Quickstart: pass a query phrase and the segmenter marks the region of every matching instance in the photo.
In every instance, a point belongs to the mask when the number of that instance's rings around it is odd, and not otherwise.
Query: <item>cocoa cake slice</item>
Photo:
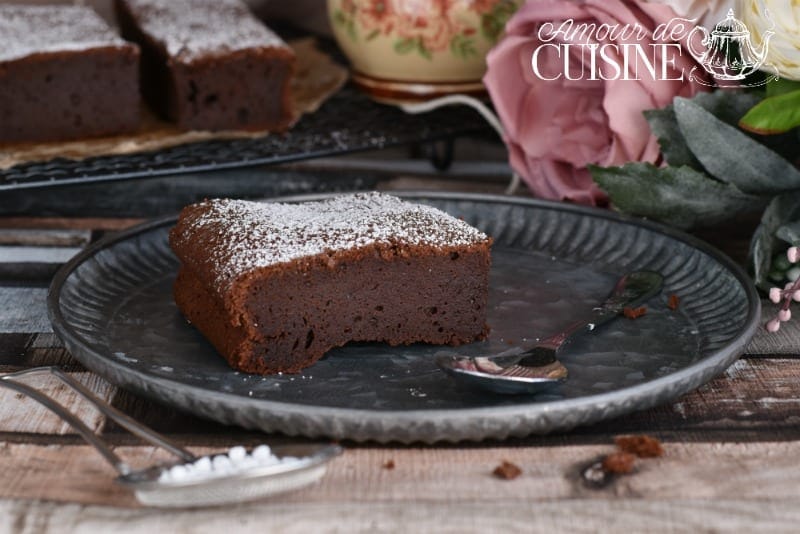
[[[255,373],[297,372],[313,363],[331,349],[353,341],[373,341],[399,345],[419,342],[456,345],[482,339],[487,335],[486,315],[491,239],[477,229],[433,207],[414,204],[381,193],[362,193],[300,204],[260,203],[236,200],[211,200],[185,207],[170,234],[170,244],[182,264],[173,289],[176,303],[186,318],[197,327],[235,369]]]
[[[138,127],[140,115],[139,74],[139,51],[136,46],[121,39],[100,16],[87,7],[71,6],[0,5],[0,143],[18,142],[60,141],[134,132]]]
[[[124,36],[140,45],[142,52],[142,91],[150,106],[185,130],[285,130],[293,118],[290,91],[290,82],[294,61],[294,52],[281,39],[252,14],[244,3],[238,0],[115,0],[117,16]]]

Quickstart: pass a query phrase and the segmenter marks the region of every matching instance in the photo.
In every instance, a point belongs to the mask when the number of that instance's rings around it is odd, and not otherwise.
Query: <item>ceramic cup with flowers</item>
[[[423,100],[451,93],[481,94],[484,90],[481,79],[486,69],[485,56],[501,36],[507,20],[521,4],[523,0],[328,0],[328,10],[334,33],[341,48],[353,65],[353,81],[376,99],[395,102]]]

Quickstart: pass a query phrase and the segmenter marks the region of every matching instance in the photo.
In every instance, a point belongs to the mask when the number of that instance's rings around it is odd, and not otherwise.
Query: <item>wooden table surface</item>
[[[0,532],[104,532],[241,531],[245,532],[392,531],[644,531],[797,531],[800,517],[797,495],[800,483],[800,322],[794,321],[773,336],[760,331],[743,357],[721,376],[675,402],[563,434],[475,444],[412,446],[343,443],[345,453],[331,463],[325,478],[314,486],[259,502],[219,508],[163,510],[141,507],[130,493],[114,484],[115,471],[61,421],[33,402],[6,390],[0,394]],[[136,218],[115,218],[0,216],[0,373],[44,365],[59,365],[113,405],[199,454],[223,450],[235,444],[292,443],[306,440],[256,433],[195,418],[115,387],[77,364],[52,332],[44,307],[48,282],[59,265],[98,237],[136,223]],[[664,457],[637,461],[634,472],[595,487],[581,476],[585,468],[615,449],[614,436],[645,433],[663,441]],[[136,467],[162,456],[108,421],[51,379],[32,382],[74,410]],[[491,473],[504,459],[518,465],[523,473],[514,480],[501,480]],[[732,255],[739,255],[747,243],[731,239]]]

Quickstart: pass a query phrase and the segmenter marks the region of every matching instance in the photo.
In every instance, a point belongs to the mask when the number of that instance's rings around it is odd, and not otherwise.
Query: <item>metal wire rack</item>
[[[317,111],[303,117],[288,133],[247,139],[219,140],[192,143],[155,151],[127,155],[95,157],[77,161],[61,158],[43,162],[22,164],[0,171],[0,191],[120,180],[139,179],[268,164],[275,164],[415,143],[448,139],[489,130],[479,114],[469,108],[451,107],[421,115],[406,114],[398,108],[374,102],[348,85],[331,98]]]

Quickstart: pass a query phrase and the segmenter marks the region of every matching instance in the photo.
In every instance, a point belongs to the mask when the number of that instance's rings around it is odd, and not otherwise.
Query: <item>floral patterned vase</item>
[[[419,101],[453,93],[482,95],[484,91],[481,79],[486,69],[485,56],[501,36],[507,20],[521,4],[523,0],[328,0],[328,10],[335,36],[341,48],[353,65],[353,81],[375,99],[391,102]]]

